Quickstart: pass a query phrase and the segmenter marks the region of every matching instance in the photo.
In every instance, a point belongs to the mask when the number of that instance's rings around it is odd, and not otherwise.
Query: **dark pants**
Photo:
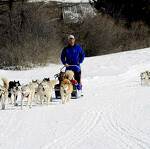
[[[75,77],[75,81],[76,79],[77,81],[80,85],[81,81],[81,71],[77,72],[74,72]]]

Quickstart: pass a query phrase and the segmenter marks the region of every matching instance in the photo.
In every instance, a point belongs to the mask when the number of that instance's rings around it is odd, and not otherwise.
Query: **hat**
[[[75,39],[74,35],[69,35],[68,37],[68,41],[70,39]]]

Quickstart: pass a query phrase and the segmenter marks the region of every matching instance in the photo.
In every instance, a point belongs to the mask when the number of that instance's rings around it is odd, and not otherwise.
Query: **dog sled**
[[[55,97],[56,99],[60,99],[61,98],[60,91],[60,86],[63,76],[65,73],[64,69],[65,67],[64,65],[60,70],[60,72],[59,73],[54,75],[55,79],[58,79],[58,84],[55,85],[54,89],[55,93]],[[78,89],[78,82],[75,80],[70,81],[72,82],[73,88],[73,92],[71,94],[71,98],[74,99],[80,98],[82,96],[81,92],[82,91]],[[79,67],[75,65],[73,65],[76,67]]]

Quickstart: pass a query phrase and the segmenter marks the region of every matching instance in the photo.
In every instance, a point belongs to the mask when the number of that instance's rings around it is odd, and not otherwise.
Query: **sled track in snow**
[[[68,130],[68,134],[67,132],[64,136],[60,137],[57,139],[50,141],[51,142],[40,149],[69,149],[77,145],[81,142],[91,133],[94,128],[99,122],[101,118],[100,113],[96,111],[92,110],[88,110],[90,111],[85,112],[82,116],[80,120],[75,126],[70,129],[72,130]]]
[[[21,126],[22,122],[23,121],[18,122],[17,125],[13,125],[13,124],[16,119],[16,113],[19,111],[13,111],[15,112],[11,113],[11,116],[7,116],[7,114],[5,114],[5,117],[0,118],[0,122],[4,123],[2,124],[4,125],[0,124],[1,125],[4,127],[1,127],[0,132],[0,137],[4,139],[5,137],[5,139],[12,135],[12,134],[16,132],[16,129],[17,131],[20,126]]]
[[[107,114],[102,114],[101,119],[103,128],[106,132],[106,133],[110,138],[118,143],[121,147],[121,148],[126,149],[144,149],[150,149],[150,143],[148,141],[148,136],[146,136],[141,132],[133,128],[128,128],[128,126],[123,125],[114,118],[114,114],[113,116],[110,111],[108,112],[105,113]],[[139,138],[142,137],[143,139]]]
[[[107,106],[103,108],[101,116],[101,121],[103,129],[105,133],[108,137],[114,141],[119,145],[121,149],[150,149],[150,147],[149,136],[148,136],[135,128],[131,128],[115,117],[116,113],[113,111],[116,110],[115,104],[113,108],[108,104]],[[129,80],[124,78],[124,76],[120,76],[116,82],[112,82],[114,83],[114,86],[123,86],[134,87],[140,86],[138,82],[134,80],[135,81]],[[97,79],[99,78],[98,76]],[[92,82],[92,79],[91,80]]]

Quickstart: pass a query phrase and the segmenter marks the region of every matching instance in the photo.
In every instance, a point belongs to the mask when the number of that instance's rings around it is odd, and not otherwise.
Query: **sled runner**
[[[55,79],[59,79],[58,80],[59,83],[55,85],[54,89],[55,93],[55,95],[56,99],[60,99],[61,98],[60,91],[60,84],[62,80],[65,73],[65,71],[63,71],[65,67],[65,66],[60,69],[60,73],[54,75]],[[78,82],[75,80],[71,80],[73,87],[73,91],[71,95],[71,96],[72,99],[76,99],[80,97],[81,97],[81,90],[78,90],[79,86]]]

